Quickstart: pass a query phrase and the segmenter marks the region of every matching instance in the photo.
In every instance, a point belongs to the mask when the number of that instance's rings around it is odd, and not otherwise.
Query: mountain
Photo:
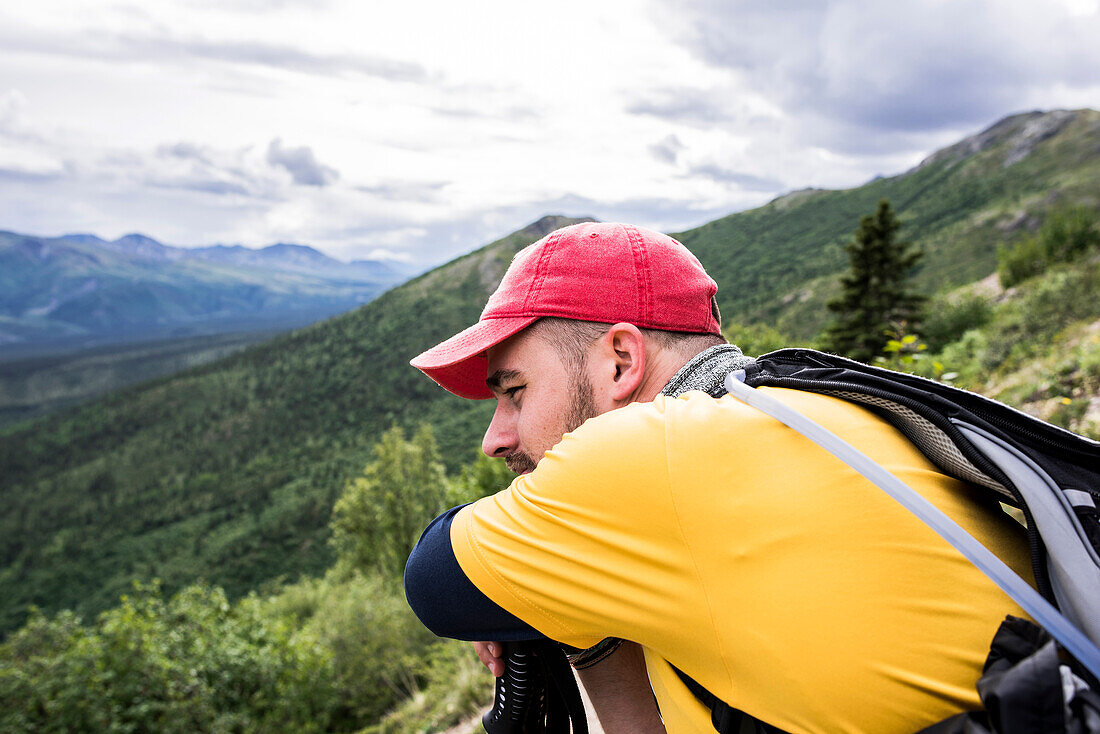
[[[935,153],[909,171],[846,190],[803,190],[783,196],[760,208],[719,219],[676,236],[695,253],[720,285],[719,304],[727,321],[771,323],[792,336],[810,339],[829,317],[824,305],[839,290],[836,274],[848,267],[844,248],[862,215],[873,212],[879,199],[888,198],[902,219],[901,237],[919,245],[926,254],[915,276],[917,286],[929,293],[971,282],[996,270],[998,247],[1018,241],[1035,231],[1050,210],[1079,202],[1096,209],[1100,202],[1100,111],[1081,110],[1025,113],[1008,117],[983,131]]]
[[[67,339],[86,344],[275,328],[280,325],[295,326],[353,308],[409,276],[411,270],[382,261],[340,262],[304,245],[278,244],[257,251],[241,247],[187,248],[168,246],[142,234],[130,234],[110,242],[84,233],[48,239],[0,231],[0,345],[32,346]]]
[[[341,264],[313,248],[295,244],[279,243],[260,249],[245,248],[239,245],[229,246],[219,245],[191,250],[191,254],[195,257],[215,262],[224,262],[240,265],[262,266],[313,270],[311,269],[329,264],[336,265]]]
[[[113,241],[103,243],[102,247],[132,260],[146,260],[158,262],[172,262],[186,258],[184,249],[167,246],[145,235],[138,233],[131,233]]]
[[[406,364],[413,355],[475,321],[515,251],[573,219],[550,217],[401,285],[356,310],[178,375],[118,392],[93,403],[0,434],[0,474],[5,507],[0,514],[0,631],[20,624],[28,604],[92,612],[110,606],[134,578],[160,577],[168,590],[202,577],[239,596],[269,580],[322,571],[330,562],[327,525],[334,499],[370,458],[371,445],[393,422],[408,427],[429,421],[452,468],[472,458],[492,405],[452,398]],[[732,215],[679,235],[716,277],[726,323],[781,324],[797,335],[813,334],[824,319],[822,306],[845,266],[843,248],[862,215],[871,213],[880,197],[890,198],[905,224],[903,235],[921,244],[927,254],[917,281],[930,292],[974,282],[993,273],[998,247],[1027,237],[1054,206],[1079,203],[1100,210],[1100,112],[1086,111],[1016,115],[900,174],[844,191],[808,190],[787,195],[757,209]],[[1006,311],[998,331],[959,340],[956,356],[988,365],[1017,364],[1034,371],[1027,382],[1001,378],[1023,402],[1036,396],[1054,410],[1088,410],[1100,373],[1100,353],[1090,356],[1084,372],[1074,363],[1077,346],[1096,336],[1088,325],[1100,318],[1093,282],[1067,271],[1032,288],[1032,300]],[[1036,356],[1026,350],[1047,340],[1058,354]],[[1064,294],[1074,295],[1074,314],[1061,314]],[[1055,341],[1063,328],[1076,342]]]
[[[93,234],[87,233],[73,233],[64,235],[60,239],[76,244],[97,245],[103,246],[108,244],[107,241]]]
[[[242,266],[262,267],[291,272],[304,272],[339,279],[372,282],[396,282],[415,273],[416,267],[395,261],[362,259],[344,263],[327,256],[313,248],[296,244],[278,243],[264,248],[254,249],[236,245],[232,246],[218,245],[188,250],[189,256],[213,262],[219,262]]]

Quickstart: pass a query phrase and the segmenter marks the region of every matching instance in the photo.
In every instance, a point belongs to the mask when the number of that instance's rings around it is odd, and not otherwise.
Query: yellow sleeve
[[[533,473],[517,478],[509,488],[462,509],[451,526],[451,541],[456,558],[469,579],[493,601],[552,638],[579,647],[588,647],[608,636],[645,640],[645,628],[670,623],[675,607],[687,607],[699,594],[693,575],[684,573],[689,563],[671,497],[665,443],[664,400],[655,403],[635,404],[591,419],[549,451]]]

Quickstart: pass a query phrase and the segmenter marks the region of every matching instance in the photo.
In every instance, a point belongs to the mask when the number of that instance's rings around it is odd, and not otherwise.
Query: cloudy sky
[[[343,259],[387,254],[427,265],[451,258],[549,213],[627,220],[667,231],[681,230],[803,187],[845,187],[906,170],[932,151],[1015,111],[1100,106],[1100,0],[760,0],[756,2],[689,0],[560,0],[556,3],[333,0],[38,0],[0,5],[0,228],[44,236],[89,231],[111,239],[136,230],[172,244],[301,242]]]

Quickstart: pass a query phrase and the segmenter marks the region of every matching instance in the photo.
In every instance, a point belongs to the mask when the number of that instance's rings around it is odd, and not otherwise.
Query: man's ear
[[[612,326],[599,342],[605,372],[600,377],[604,379],[608,397],[617,402],[630,402],[643,382],[647,356],[644,336],[636,326],[628,323],[617,323]]]

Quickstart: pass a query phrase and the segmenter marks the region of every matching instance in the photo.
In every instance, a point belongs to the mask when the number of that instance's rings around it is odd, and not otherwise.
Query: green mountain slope
[[[879,199],[888,198],[903,221],[902,237],[921,246],[926,254],[916,275],[917,285],[929,293],[970,282],[995,271],[998,246],[1019,240],[1035,229],[1050,208],[1075,202],[1100,209],[1100,111],[1082,110],[1012,115],[978,134],[933,155],[909,172],[842,191],[806,190],[787,195],[755,210],[734,214],[676,236],[697,255],[720,285],[719,300],[725,318],[743,322],[765,321],[798,338],[811,338],[828,317],[823,304],[837,292],[836,275],[847,267],[844,249],[861,215],[873,212]]]
[[[0,437],[0,495],[5,499],[0,520],[0,629],[8,630],[22,622],[28,604],[90,612],[111,606],[135,578],[161,577],[169,590],[203,577],[238,595],[269,579],[323,571],[331,564],[327,524],[336,493],[367,463],[370,447],[394,420],[410,426],[430,420],[446,456],[456,465],[471,459],[489,404],[445,399],[444,393],[407,365],[413,355],[475,321],[515,251],[552,230],[578,220],[549,216],[525,229],[397,288],[358,310],[271,341],[217,363],[120,392],[73,411],[48,417]]]
[[[394,421],[409,426],[429,420],[452,467],[470,459],[492,406],[451,398],[406,364],[411,356],[473,322],[511,257],[521,246],[572,220],[550,218],[400,286],[358,310],[252,348],[214,364],[134,388],[0,436],[0,629],[10,629],[22,620],[28,603],[89,611],[109,607],[133,577],[160,576],[168,590],[202,577],[238,594],[270,579],[320,571],[330,563],[327,524],[335,494],[362,468],[378,435]],[[928,251],[918,278],[928,291],[985,277],[993,270],[998,246],[1025,236],[1052,206],[1073,202],[1100,208],[1100,112],[1079,112],[1018,115],[933,156],[911,172],[846,191],[809,191],[788,195],[758,209],[727,217],[679,235],[718,279],[726,321],[778,323],[800,339],[816,334],[833,281],[845,265],[842,249],[862,214],[871,212],[880,197],[889,197],[905,223],[903,233]],[[1007,321],[1004,330],[1027,342],[1026,309],[1021,329]],[[999,359],[991,347],[981,369]]]

